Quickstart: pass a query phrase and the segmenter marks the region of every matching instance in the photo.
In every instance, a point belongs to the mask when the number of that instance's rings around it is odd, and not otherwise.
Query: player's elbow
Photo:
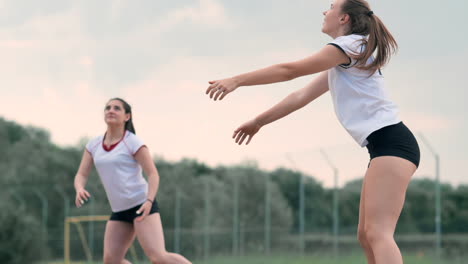
[[[294,109],[298,109],[301,108],[307,104],[306,99],[306,97],[303,91],[302,90],[298,90],[290,94],[290,98],[291,105]]]
[[[159,183],[160,178],[158,173],[156,172],[158,171],[152,171],[147,174],[148,175],[148,179],[152,179],[153,180],[157,183]]]
[[[299,69],[292,63],[282,63],[284,64],[280,64],[279,66],[281,70],[281,75],[282,75],[284,80],[288,81],[296,78],[301,76]]]

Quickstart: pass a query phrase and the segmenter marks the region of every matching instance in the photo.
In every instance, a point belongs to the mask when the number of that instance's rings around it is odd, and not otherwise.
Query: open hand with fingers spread
[[[233,138],[235,139],[235,143],[241,145],[246,138],[247,138],[246,145],[250,142],[253,136],[259,131],[262,126],[254,119],[245,123],[238,128],[234,131]]]
[[[210,94],[210,98],[213,98],[215,102],[219,97],[219,100],[221,100],[229,93],[233,91],[240,86],[238,85],[237,81],[233,78],[229,78],[227,79],[213,81],[209,81],[210,85],[206,91],[206,94]]]

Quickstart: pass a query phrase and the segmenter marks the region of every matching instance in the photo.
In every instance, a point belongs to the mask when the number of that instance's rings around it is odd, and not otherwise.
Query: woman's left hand
[[[206,94],[209,94],[212,99],[214,95],[214,101],[216,101],[219,97],[219,100],[221,100],[229,93],[233,91],[239,87],[238,83],[237,82],[234,78],[227,78],[229,79],[225,79],[213,81],[209,81],[210,85],[206,91]]]
[[[141,215],[140,216],[136,218],[136,221],[140,222],[144,220],[144,219],[149,213],[151,209],[152,205],[153,204],[149,201],[145,201],[141,207],[137,210],[137,214]]]
[[[246,144],[247,146],[250,142],[253,136],[260,130],[262,126],[254,119],[245,123],[239,127],[235,130],[233,135],[232,138],[235,139],[235,143],[241,145],[246,138],[247,138],[247,140]]]

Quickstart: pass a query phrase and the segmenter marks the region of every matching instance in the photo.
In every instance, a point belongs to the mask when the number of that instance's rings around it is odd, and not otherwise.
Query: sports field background
[[[303,257],[291,256],[273,256],[269,257],[261,256],[239,257],[216,257],[208,261],[200,260],[194,260],[193,264],[344,264],[342,263],[351,264],[361,264],[366,263],[364,256],[355,254],[350,256],[337,258],[322,256],[307,256]],[[429,257],[419,256],[407,256],[403,258],[405,264],[461,264],[465,263],[465,259],[461,259],[445,260],[440,263]],[[102,262],[72,262],[72,264],[102,264]],[[56,261],[58,262],[46,262],[40,264],[63,264],[63,262]],[[150,262],[139,261],[141,262],[133,262],[133,264],[146,264]]]
[[[290,164],[292,168],[282,167],[272,170],[263,170],[261,165],[252,160],[234,165],[213,167],[193,159],[185,159],[175,162],[156,157],[155,161],[161,176],[161,185],[157,198],[160,208],[167,251],[180,253],[195,263],[284,263],[364,263],[363,255],[356,237],[360,194],[362,178],[344,183],[336,189],[323,186],[319,179],[331,175],[308,175],[300,170],[301,160]],[[0,178],[0,184],[5,191],[0,192],[0,264],[64,263],[65,251],[68,242],[71,263],[91,263],[102,260],[105,221],[111,213],[105,192],[95,171],[90,175],[87,189],[94,196],[81,208],[75,208],[74,201],[73,179],[83,151],[83,145],[71,147],[59,147],[52,143],[44,130],[32,127],[25,127],[0,118],[0,131],[6,131],[6,137],[0,137],[3,154],[0,165],[4,172]],[[433,176],[424,177],[420,176],[413,179],[408,190],[404,209],[397,227],[395,237],[408,263],[430,263],[440,255],[441,263],[462,263],[468,253],[468,185],[455,186],[442,182],[438,185]],[[441,190],[441,233],[439,246],[435,225],[437,200],[434,190],[437,185]],[[65,218],[103,216],[100,221],[72,223],[66,236]],[[136,241],[135,246],[128,254],[128,258],[135,263],[143,262],[146,258]],[[321,160],[320,152],[314,151],[304,162]],[[276,154],[287,160],[297,156],[294,152],[288,155]],[[303,255],[304,259],[296,258]]]

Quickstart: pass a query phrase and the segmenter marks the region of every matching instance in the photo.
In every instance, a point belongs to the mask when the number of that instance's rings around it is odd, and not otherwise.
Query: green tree
[[[24,206],[17,206],[17,204],[10,202],[13,198],[4,193],[0,197],[0,210],[3,212],[0,216],[0,222],[1,226],[0,231],[0,263],[19,264],[35,262],[41,254],[46,254],[48,253],[43,251],[48,249],[39,247],[41,244],[41,228],[38,219],[29,214]]]
[[[305,228],[306,232],[317,231],[322,231],[331,228],[332,199],[330,199],[330,194],[312,177],[299,172],[283,168],[279,168],[271,172],[272,179],[278,187],[291,208],[293,212],[294,223],[292,227],[294,232],[299,231],[299,206],[300,192],[299,194],[300,177],[304,176],[305,216]]]

